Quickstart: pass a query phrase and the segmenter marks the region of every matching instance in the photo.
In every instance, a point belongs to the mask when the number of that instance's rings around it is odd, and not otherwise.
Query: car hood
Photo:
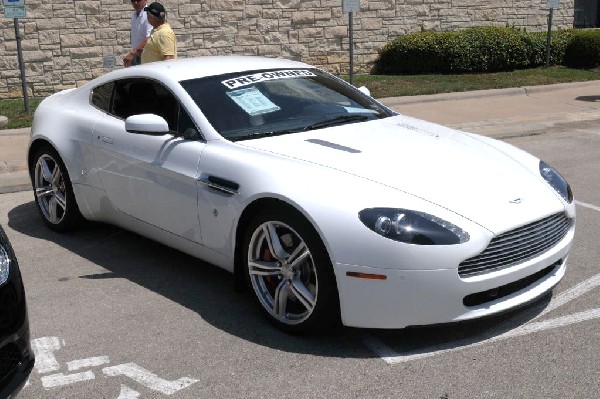
[[[357,176],[416,196],[450,210],[496,233],[556,212],[565,208],[553,191],[542,179],[537,170],[532,171],[498,149],[467,134],[435,124],[400,115],[375,121],[351,124],[289,135],[237,142],[241,145],[320,165]],[[402,207],[402,204],[387,203],[379,197],[373,206]]]

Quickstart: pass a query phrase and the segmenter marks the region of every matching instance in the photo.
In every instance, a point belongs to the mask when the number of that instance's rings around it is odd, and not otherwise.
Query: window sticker
[[[344,106],[343,108],[345,109],[347,113],[354,114],[361,114],[359,113],[366,114],[378,114],[378,111],[364,108],[350,107],[348,107]]]
[[[308,76],[311,77],[317,76],[309,70],[281,70],[277,71],[263,72],[250,75],[242,76],[222,81],[221,83],[231,90],[264,81],[282,79],[304,77]]]
[[[250,87],[236,90],[231,92],[228,92],[227,95],[250,116],[254,116],[274,112],[281,109],[265,96],[255,87]]]

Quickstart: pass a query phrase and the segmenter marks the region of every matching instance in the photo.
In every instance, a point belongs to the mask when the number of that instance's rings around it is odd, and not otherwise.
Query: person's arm
[[[150,37],[146,37],[138,46],[131,51],[131,54],[135,57],[141,55],[141,54],[143,51],[143,49],[149,38]]]
[[[145,45],[148,40],[147,36],[139,45],[124,56],[123,61],[124,66],[127,67],[131,66],[135,57],[139,56],[142,52]]]

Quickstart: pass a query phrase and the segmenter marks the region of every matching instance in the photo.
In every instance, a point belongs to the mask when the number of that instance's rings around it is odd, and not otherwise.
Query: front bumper
[[[468,320],[505,312],[537,299],[547,293],[558,284],[565,274],[568,255],[574,234],[573,228],[565,238],[552,248],[539,256],[509,268],[467,278],[460,278],[457,268],[429,270],[399,270],[340,264],[336,262],[335,269],[340,299],[342,323],[347,326],[367,328],[395,329],[405,327],[448,323]],[[385,276],[385,279],[365,279],[348,276],[348,272],[372,274]]]

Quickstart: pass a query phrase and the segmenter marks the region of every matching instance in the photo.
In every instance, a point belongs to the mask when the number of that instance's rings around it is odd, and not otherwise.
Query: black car
[[[24,289],[19,268],[15,254],[1,225],[0,228],[0,398],[7,398],[14,397],[23,387],[34,365],[34,355],[31,348],[27,310]]]

